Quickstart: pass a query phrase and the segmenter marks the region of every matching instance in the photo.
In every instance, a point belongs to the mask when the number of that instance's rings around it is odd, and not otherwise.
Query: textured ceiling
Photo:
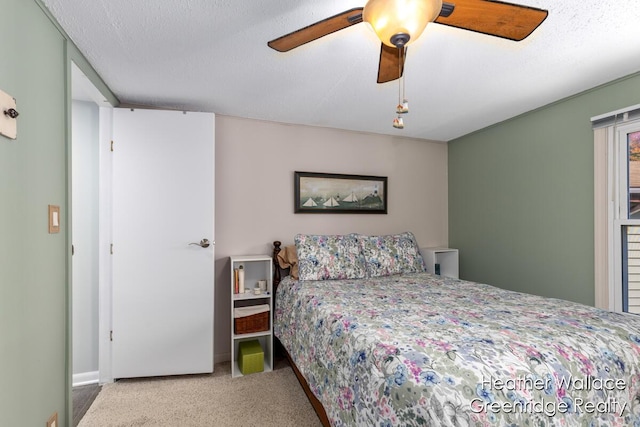
[[[173,0],[169,1],[113,0],[42,0],[121,102],[218,113],[225,115],[447,141],[546,104],[640,70],[640,0],[528,0],[517,3],[549,10],[549,17],[523,42],[515,42],[431,23],[421,38],[409,46],[405,72],[406,92],[411,112],[404,117],[405,129],[392,128],[398,96],[398,82],[376,84],[380,42],[366,24],[356,25],[282,54],[267,47],[267,41],[353,7],[362,7],[366,1],[314,0]]]

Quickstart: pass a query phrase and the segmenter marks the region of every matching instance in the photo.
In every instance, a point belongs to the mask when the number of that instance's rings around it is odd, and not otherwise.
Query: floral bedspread
[[[640,316],[609,312],[570,302],[508,291],[487,285],[421,273],[355,280],[294,281],[286,277],[277,289],[274,331],[308,381],[310,388],[323,404],[333,425],[387,426],[400,425],[459,426],[640,426]]]

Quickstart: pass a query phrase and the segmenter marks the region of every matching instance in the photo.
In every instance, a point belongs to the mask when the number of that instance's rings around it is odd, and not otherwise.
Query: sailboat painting
[[[307,172],[296,171],[294,183],[294,213],[368,213],[387,214],[387,177],[360,175],[353,175]]]
[[[309,197],[307,200],[302,206],[307,207],[312,207],[317,206],[317,203],[312,199],[314,198]]]

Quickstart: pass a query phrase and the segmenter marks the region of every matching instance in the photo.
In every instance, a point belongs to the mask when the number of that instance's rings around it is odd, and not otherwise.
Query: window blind
[[[626,108],[596,116],[591,118],[592,126],[594,129],[611,126],[640,118],[640,103]]]

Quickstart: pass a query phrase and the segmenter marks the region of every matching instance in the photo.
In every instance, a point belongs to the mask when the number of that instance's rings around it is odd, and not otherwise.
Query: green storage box
[[[237,361],[240,372],[245,375],[264,371],[264,352],[258,340],[254,340],[250,341],[244,341],[239,343],[239,348]]]

